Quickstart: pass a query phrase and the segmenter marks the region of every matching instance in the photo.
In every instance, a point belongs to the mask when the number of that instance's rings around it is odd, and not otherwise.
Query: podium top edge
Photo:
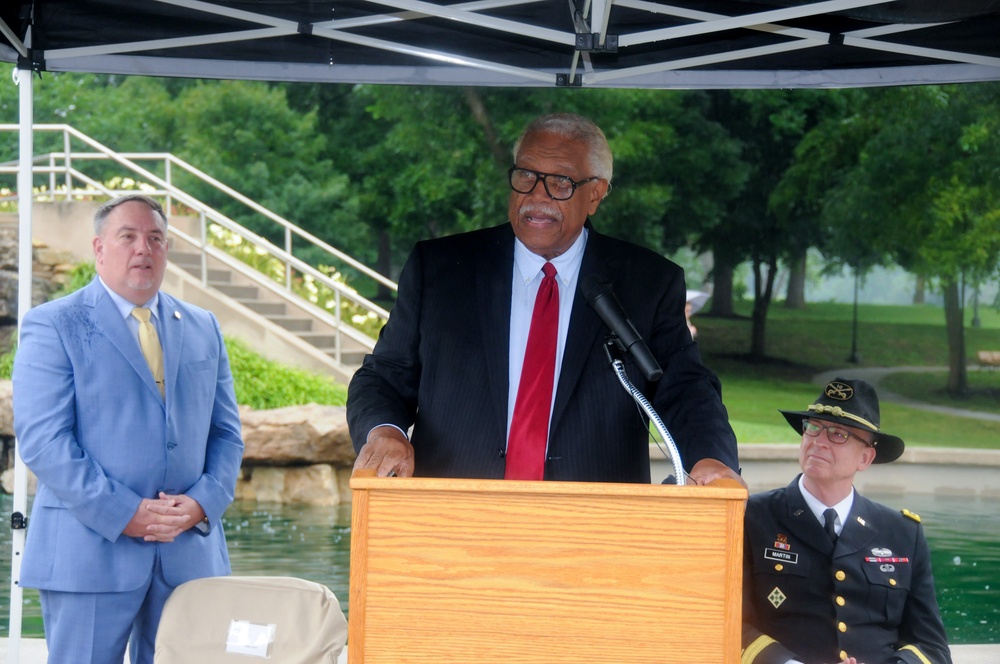
[[[511,494],[561,495],[594,495],[699,499],[747,500],[748,490],[733,480],[705,485],[669,485],[552,481],[519,481],[490,479],[377,477],[369,472],[359,472],[351,476],[350,485],[352,490],[465,492],[481,492]]]

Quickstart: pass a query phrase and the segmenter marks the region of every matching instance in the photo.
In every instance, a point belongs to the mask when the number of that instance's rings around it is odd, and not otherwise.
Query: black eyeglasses
[[[577,188],[587,183],[601,179],[595,176],[577,182],[564,175],[544,173],[521,168],[514,166],[508,172],[509,183],[512,189],[517,192],[523,194],[531,193],[539,181],[543,182],[544,188],[549,197],[555,200],[568,200],[573,196]]]
[[[823,425],[810,420],[802,420],[802,430],[804,434],[810,437],[818,437],[819,433],[824,430],[827,432],[827,437],[831,442],[839,445],[847,442],[849,438],[853,437],[860,441],[865,445],[871,447],[872,443],[842,428],[832,425]]]

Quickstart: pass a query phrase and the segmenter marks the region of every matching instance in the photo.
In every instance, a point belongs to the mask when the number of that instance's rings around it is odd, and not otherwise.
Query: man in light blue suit
[[[232,500],[244,449],[227,353],[217,320],[212,314],[159,291],[167,261],[166,218],[158,202],[144,196],[126,196],[107,203],[95,215],[94,253],[98,278],[79,292],[32,309],[23,319],[13,375],[15,428],[20,454],[38,479],[19,584],[40,590],[50,664],[121,664],[127,643],[132,663],[151,663],[162,606],[175,586],[195,578],[229,574],[230,567],[221,517]],[[162,348],[162,381],[158,385],[141,349],[134,307],[148,308]]]

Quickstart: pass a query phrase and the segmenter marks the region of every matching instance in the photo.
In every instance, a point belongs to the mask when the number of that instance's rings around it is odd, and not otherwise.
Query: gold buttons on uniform
[[[847,652],[842,650],[840,653],[840,658],[843,662],[844,661],[848,659],[848,655]]]
[[[842,581],[845,580],[846,576],[845,572],[838,570],[835,575],[835,577],[838,581]]]
[[[775,565],[774,569],[779,572],[783,570],[783,565],[779,563]]]
[[[836,596],[836,602],[840,607],[845,606],[846,602],[844,598],[842,596],[838,596],[837,598]],[[841,658],[844,659],[846,658]]]
[[[838,630],[843,633],[847,631],[847,627],[845,623],[843,622],[839,622],[838,625]]]
[[[889,583],[891,586],[895,586],[897,582],[896,581],[895,579],[889,579]]]

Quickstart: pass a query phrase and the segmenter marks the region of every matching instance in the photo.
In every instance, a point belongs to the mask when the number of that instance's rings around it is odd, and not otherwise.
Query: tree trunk
[[[807,253],[804,249],[799,255],[790,262],[790,266],[789,278],[784,308],[791,309],[806,309],[805,290],[807,259]]]
[[[463,91],[466,102],[477,124],[482,128],[484,137],[494,159],[502,169],[507,169],[512,162],[512,157],[506,148],[501,144],[481,96],[477,89],[472,87],[464,87]]]
[[[926,303],[925,302],[926,281],[924,277],[920,275],[916,275],[915,287],[913,299],[913,304],[917,305]]]
[[[734,270],[733,266],[722,264],[716,261],[712,270],[712,280],[713,286],[711,302],[712,304],[709,313],[716,316],[733,316],[733,278]]]
[[[943,284],[946,323],[949,357],[949,371],[947,389],[950,394],[957,396],[964,396],[968,394],[967,364],[964,331],[964,312],[957,282]]]
[[[754,282],[754,302],[752,319],[750,358],[754,360],[762,360],[766,358],[766,326],[768,309],[773,295],[774,280],[777,272],[777,258],[772,258],[767,265],[767,275],[765,279],[762,274],[764,265],[758,260],[754,260],[753,268],[755,277]]]

